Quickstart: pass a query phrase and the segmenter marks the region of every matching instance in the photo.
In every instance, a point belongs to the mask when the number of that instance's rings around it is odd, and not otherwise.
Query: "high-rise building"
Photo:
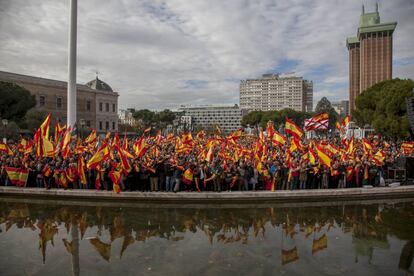
[[[343,100],[336,102],[332,102],[331,104],[332,106],[339,115],[343,117],[349,114],[349,101],[347,100]]]
[[[378,8],[378,4],[376,4],[376,12],[366,13],[363,5],[356,37],[348,37],[346,42],[349,53],[349,98],[350,112],[355,108],[355,99],[359,94],[376,83],[392,78],[392,35],[398,22],[381,23]]]
[[[240,84],[240,108],[250,110],[259,110],[263,111],[278,110],[289,108],[299,111],[312,111],[313,105],[313,82],[304,79],[293,74],[285,74],[281,75],[277,74],[266,74],[261,77],[262,78],[242,80]]]
[[[178,109],[184,113],[181,117],[181,123],[186,125],[187,127],[198,128],[203,128],[205,129],[217,126],[219,126],[222,131],[227,134],[241,128],[241,120],[243,116],[246,112],[240,108],[236,105],[232,106],[209,106],[187,107],[182,107]]]

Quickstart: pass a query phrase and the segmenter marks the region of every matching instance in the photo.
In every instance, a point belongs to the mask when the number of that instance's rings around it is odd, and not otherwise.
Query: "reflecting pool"
[[[245,205],[232,206],[226,205],[151,205],[145,206],[133,205],[120,207],[115,205],[88,202],[84,203],[39,201],[28,203],[21,199],[0,198],[0,275],[7,275],[276,275],[280,274],[295,275],[409,275],[413,272],[414,238],[414,199],[391,201],[325,204]]]

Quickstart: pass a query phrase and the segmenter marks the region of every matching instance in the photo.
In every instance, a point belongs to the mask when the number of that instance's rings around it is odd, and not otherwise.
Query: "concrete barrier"
[[[28,199],[36,199],[64,200],[101,201],[147,203],[153,202],[156,203],[218,203],[222,204],[231,203],[259,203],[302,202],[348,201],[359,200],[389,199],[404,198],[414,198],[414,185],[410,186],[370,188],[331,189],[311,190],[278,191],[272,192],[267,191],[229,192],[223,192],[219,193],[213,192],[181,192],[177,193],[155,192],[122,192],[119,194],[109,191],[83,190],[74,190],[52,189],[48,190],[39,188],[0,187],[0,197],[16,197]]]

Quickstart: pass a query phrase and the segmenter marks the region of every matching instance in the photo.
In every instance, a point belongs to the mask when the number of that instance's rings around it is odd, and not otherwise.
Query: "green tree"
[[[258,125],[260,122],[264,113],[263,111],[252,111],[245,115],[244,115],[241,122],[242,126],[246,127],[247,125],[254,126]]]
[[[30,131],[34,131],[36,129],[40,127],[40,126],[44,121],[48,114],[48,112],[44,110],[41,110],[32,108],[28,111],[27,111],[24,122],[22,125],[24,125],[24,127]],[[51,128],[51,132],[53,132],[54,128],[52,126]]]
[[[338,114],[332,106],[330,101],[325,97],[323,97],[317,104],[316,108],[315,109],[315,113],[318,113],[327,112],[329,116],[329,129],[331,129],[335,128],[335,124],[338,119],[339,115]]]
[[[0,81],[0,118],[9,120],[15,122],[19,124],[22,122],[25,115],[28,110],[36,105],[35,96],[31,95],[29,91],[24,88],[13,83],[5,82]]]
[[[352,114],[358,125],[363,126],[366,124],[370,124],[376,131],[384,136],[395,138],[408,138],[412,132],[409,125],[406,108],[406,98],[412,96],[412,91],[414,87],[414,83],[411,79],[403,80],[396,78],[398,79],[387,80],[376,84],[362,92],[356,99],[356,108]]]
[[[145,126],[146,127],[151,125],[151,123],[155,122],[156,118],[154,117],[156,117],[154,112],[147,109],[140,109],[142,110],[138,110],[133,113],[133,117],[137,120],[140,120]]]

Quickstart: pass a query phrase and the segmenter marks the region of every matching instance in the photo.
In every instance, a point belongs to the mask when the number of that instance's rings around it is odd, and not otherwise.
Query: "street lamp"
[[[2,123],[4,127],[4,132],[3,143],[7,143],[7,136],[6,138],[7,134],[7,130],[8,120],[6,119],[2,119]]]
[[[79,120],[81,128],[80,138],[83,139],[83,135],[84,127],[86,123],[87,122],[83,119],[81,119]]]

